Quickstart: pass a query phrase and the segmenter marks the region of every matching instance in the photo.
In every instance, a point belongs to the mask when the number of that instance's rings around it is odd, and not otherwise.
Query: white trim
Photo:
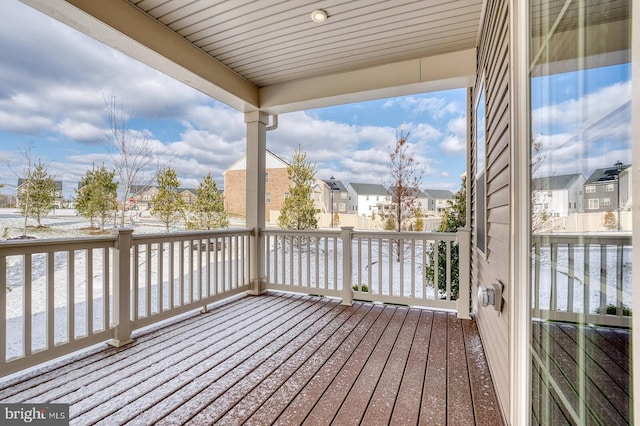
[[[636,174],[635,182],[639,182],[640,174],[640,150],[638,144],[640,140],[640,0],[632,0],[631,38],[632,86],[632,140],[637,142],[632,145],[632,165],[631,172]],[[632,320],[632,356],[633,362],[632,369],[635,373],[632,385],[632,394],[636,396],[633,400],[632,413],[640,413],[640,381],[637,374],[640,370],[640,336],[638,332],[640,328],[640,315],[633,315]],[[640,250],[636,249],[640,246],[640,185],[634,184],[632,188],[633,192],[632,203],[632,246],[637,247],[632,252],[633,264],[640,265]],[[636,271],[632,275],[633,300],[632,305],[635,312],[640,312],[640,273]],[[637,415],[634,415],[634,419],[630,419],[632,425]]]
[[[510,239],[512,246],[509,258],[509,278],[510,282],[509,301],[509,343],[510,410],[508,422],[514,425],[530,425],[530,374],[531,364],[529,348],[530,332],[530,295],[528,289],[530,274],[529,254],[530,250],[530,234],[521,230],[530,230],[530,194],[529,175],[530,153],[528,147],[530,121],[528,115],[528,109],[530,97],[528,77],[529,41],[528,37],[529,19],[528,3],[517,0],[510,0],[509,4],[510,18],[509,22],[510,32],[510,107],[511,187],[510,196],[511,214],[510,221]]]

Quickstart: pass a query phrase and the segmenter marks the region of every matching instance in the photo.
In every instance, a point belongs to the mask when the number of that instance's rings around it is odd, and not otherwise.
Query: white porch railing
[[[263,230],[267,249],[265,261],[267,288],[342,297],[343,303],[350,304],[353,299],[455,310],[461,318],[469,318],[470,293],[469,262],[470,239],[468,229],[463,229],[456,233],[381,232],[355,231],[349,227],[345,227],[340,231],[297,231]],[[452,260],[456,251],[459,258],[459,278],[454,276],[455,266]],[[434,272],[427,273],[430,266]]]
[[[193,309],[205,308],[207,304],[249,289],[249,248],[252,230],[238,230],[149,235],[132,235],[132,230],[121,230],[117,236],[77,239],[13,241],[0,243],[0,370],[0,377],[110,339],[115,346],[130,342],[131,331]]]
[[[631,234],[616,233],[607,235],[547,234],[533,236],[532,277],[532,301],[533,317],[561,321],[589,323],[622,327],[631,327],[630,311],[632,292],[631,271]]]

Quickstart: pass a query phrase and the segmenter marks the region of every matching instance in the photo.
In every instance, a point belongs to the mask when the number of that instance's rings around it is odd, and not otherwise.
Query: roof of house
[[[54,180],[55,185],[57,190],[62,190],[62,185],[63,187],[62,181],[56,180]],[[24,184],[25,180],[24,178],[19,178],[18,181],[18,187],[22,186]]]
[[[333,182],[334,186],[333,190],[342,192],[346,192],[347,190],[343,183],[342,182],[338,180],[334,180]],[[331,188],[331,180],[323,180],[323,181],[327,186],[330,190]]]
[[[622,163],[618,163],[612,167],[606,168],[596,169],[587,180],[584,184],[593,184],[607,182],[616,180],[619,173],[629,167],[631,165],[623,165]]]
[[[379,184],[355,183],[350,183],[349,186],[359,195],[386,195],[384,196],[390,195],[389,191],[383,186]]]
[[[553,190],[566,189],[570,187],[576,180],[581,179],[584,181],[584,176],[580,173],[575,174],[570,174],[537,178],[532,180],[532,186],[534,189],[547,190]]]
[[[276,154],[269,150],[266,150],[266,160],[265,169],[273,169],[277,168],[279,169],[288,167],[290,163],[285,160]],[[246,170],[246,155],[234,163],[228,168],[222,174],[229,170]]]
[[[437,199],[450,199],[454,197],[454,195],[451,191],[447,190],[433,189],[426,189],[422,191],[420,195],[421,197]]]

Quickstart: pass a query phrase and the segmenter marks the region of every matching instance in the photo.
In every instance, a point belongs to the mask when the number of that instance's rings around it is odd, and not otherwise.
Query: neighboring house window
[[[615,188],[614,189],[614,184],[607,184],[606,187],[606,192],[613,192]]]
[[[266,203],[270,203],[271,201],[271,195],[270,193],[266,193],[265,196],[265,201]]]
[[[376,196],[376,201],[379,201],[379,196]]]
[[[591,185],[585,187],[585,192],[588,193],[595,193],[596,191],[596,190],[595,186]]]
[[[284,198],[287,199],[290,195],[290,193],[289,192],[285,192],[284,194]]]
[[[339,206],[339,211],[342,211],[346,210],[346,206],[345,203],[340,203]]]
[[[599,209],[599,199],[589,199],[588,202],[588,209]]]
[[[369,196],[367,195],[365,199],[368,201],[369,200]]]
[[[611,204],[611,199],[609,198],[603,198],[602,201],[602,205],[605,206],[610,206]]]
[[[265,172],[265,182],[268,182],[269,180],[269,173],[267,172]]]
[[[370,212],[372,210],[372,206],[370,205],[368,207]]]
[[[347,199],[348,195],[347,193],[342,192],[341,195],[341,199]]]

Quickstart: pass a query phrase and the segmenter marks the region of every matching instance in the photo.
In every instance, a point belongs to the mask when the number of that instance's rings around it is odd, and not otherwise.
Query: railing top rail
[[[582,244],[605,245],[623,245],[632,246],[632,237],[631,233],[623,232],[617,233],[587,234],[572,234],[568,233],[548,234],[534,234],[532,237],[532,242],[542,244],[548,243],[559,244]]]
[[[392,238],[396,239],[398,238],[412,240],[432,240],[457,241],[457,233],[447,232],[406,232],[384,231],[354,231],[353,234],[354,238]]]
[[[200,231],[188,231],[176,233],[164,233],[142,234],[133,234],[132,239],[134,244],[139,244],[159,242],[188,241],[199,239],[217,238],[230,236],[243,235],[251,235],[253,230],[245,228],[231,228],[233,229]]]
[[[41,239],[19,240],[4,241],[0,242],[0,256],[4,256],[30,254],[57,251],[78,250],[92,248],[100,248],[113,247],[117,239],[117,235],[109,235],[111,236],[89,237],[59,238],[53,239]]]
[[[272,235],[295,236],[325,237],[338,237],[342,234],[340,230],[292,230],[270,229],[265,229],[261,231],[264,235]]]

